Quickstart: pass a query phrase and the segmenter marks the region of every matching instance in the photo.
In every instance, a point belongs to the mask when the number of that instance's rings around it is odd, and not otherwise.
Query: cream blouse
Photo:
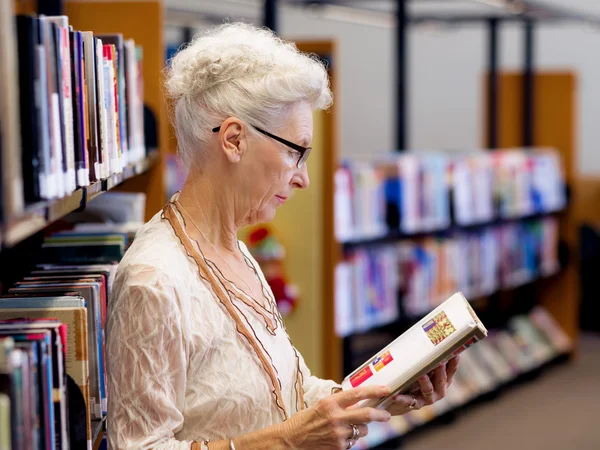
[[[174,201],[170,203],[140,230],[119,266],[109,304],[107,325],[108,441],[110,450],[133,449],[190,449],[192,442],[227,439],[278,424],[331,393],[337,383],[312,377],[300,353],[293,347],[275,304],[272,293],[258,265],[241,241],[240,248],[260,277],[268,303],[263,307],[226,279],[211,261],[205,260],[196,242],[188,236],[184,219]]]

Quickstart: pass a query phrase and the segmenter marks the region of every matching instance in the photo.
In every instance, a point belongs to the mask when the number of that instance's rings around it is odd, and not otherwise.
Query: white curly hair
[[[333,101],[326,69],[318,57],[301,53],[294,44],[280,39],[272,31],[241,23],[229,23],[208,30],[195,36],[193,40],[170,60],[166,75],[166,92],[172,106],[172,119],[178,141],[178,150],[186,168],[194,163],[212,134],[211,130],[228,117],[235,116],[249,124],[276,132],[283,125],[290,107],[300,101],[307,101],[313,109],[327,109]]]

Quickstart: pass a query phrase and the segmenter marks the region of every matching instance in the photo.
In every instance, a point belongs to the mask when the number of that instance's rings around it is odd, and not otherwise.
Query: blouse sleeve
[[[181,323],[181,313],[175,289],[158,283],[149,285],[139,284],[121,286],[111,297],[107,327],[108,437],[108,445],[112,450],[139,449],[170,450],[189,450],[194,442],[175,440],[175,434],[182,426],[186,382],[187,358]]]
[[[303,378],[304,401],[309,408],[315,405],[321,399],[333,394],[335,389],[341,389],[341,386],[332,380],[327,380],[316,377],[312,375],[303,358],[299,351],[297,350],[300,362],[300,368]]]

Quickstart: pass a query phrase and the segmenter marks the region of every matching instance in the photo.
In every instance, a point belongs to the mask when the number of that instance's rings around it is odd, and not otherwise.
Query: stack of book
[[[66,16],[44,16],[12,15],[8,10],[2,16],[0,27],[0,41],[4,51],[0,55],[0,72],[11,75],[2,80],[2,117],[11,120],[1,120],[2,173],[3,187],[2,193],[4,220],[8,220],[22,212],[24,205],[42,200],[62,198],[72,193],[78,188],[123,172],[124,168],[145,158],[142,58],[142,50],[131,40],[124,39],[121,34],[96,35],[88,31],[74,30]]]
[[[40,266],[0,297],[0,424],[9,429],[14,448],[46,449],[91,448],[93,437],[92,421],[102,420],[107,410],[105,337],[104,332],[107,313],[107,299],[110,294],[118,262],[129,244],[127,233],[106,232],[68,231],[55,234],[46,239],[42,248]]]
[[[402,299],[402,311],[410,318],[418,316],[437,306],[453,292],[462,291],[470,299],[489,295],[501,289],[514,288],[542,277],[550,276],[559,270],[558,247],[558,220],[554,217],[547,217],[484,227],[480,229],[454,231],[438,236],[402,240],[397,243],[371,248],[357,248],[346,252],[345,259],[336,267],[336,333],[341,337],[371,329],[396,320],[399,316],[399,299]]]
[[[372,161],[347,161],[337,171],[335,177],[335,218],[336,238],[341,242],[349,242],[381,236],[393,230],[406,234],[423,233],[445,229],[452,225],[463,226],[486,223],[499,219],[516,218],[561,210],[566,203],[563,171],[558,153],[550,149],[527,150],[479,151],[453,153],[445,152],[407,152]]]
[[[459,368],[452,385],[448,390],[445,398],[431,406],[410,412],[403,416],[395,416],[386,424],[374,423],[369,426],[369,433],[367,437],[358,441],[355,448],[366,449],[379,445],[386,441],[406,434],[410,431],[454,409],[458,408],[491,391],[503,386],[519,377],[548,363],[562,355],[568,354],[572,348],[570,339],[545,309],[536,306],[528,315],[516,316],[510,322],[506,330],[491,330],[486,339],[469,348],[462,353]]]

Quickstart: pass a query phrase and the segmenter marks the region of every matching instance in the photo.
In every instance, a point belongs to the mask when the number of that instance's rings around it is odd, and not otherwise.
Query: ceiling
[[[577,0],[578,9],[573,9],[569,0],[569,7],[565,7],[566,0],[409,0],[408,11],[410,17],[417,17],[450,20],[460,18],[474,19],[487,17],[516,18],[525,11],[532,16],[546,20],[567,19],[589,22],[598,25],[600,24],[600,0]],[[176,22],[190,20],[193,16],[202,17],[209,22],[221,22],[224,17],[252,19],[258,19],[262,16],[263,0],[165,0],[168,22]],[[380,19],[383,24],[391,21],[396,10],[397,0],[278,0],[283,9],[293,7],[310,7],[325,10],[329,8],[334,14],[352,16],[348,13],[369,15],[374,19]]]

